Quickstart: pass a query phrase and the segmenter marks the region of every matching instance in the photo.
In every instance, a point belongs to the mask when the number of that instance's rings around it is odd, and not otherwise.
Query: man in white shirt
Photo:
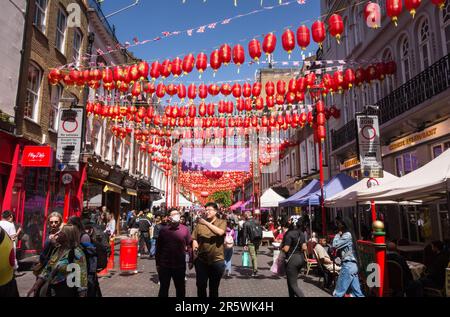
[[[14,243],[14,251],[16,254],[16,245],[17,235],[15,227],[13,221],[13,214],[9,211],[4,211],[2,214],[2,220],[0,220],[0,227],[2,227],[6,232]],[[15,265],[14,269],[17,270],[18,266],[17,259],[15,259]]]

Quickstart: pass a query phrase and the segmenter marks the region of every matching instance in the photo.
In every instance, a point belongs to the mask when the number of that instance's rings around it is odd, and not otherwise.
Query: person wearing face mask
[[[159,232],[158,243],[156,250],[156,265],[160,284],[159,297],[168,297],[171,278],[173,279],[176,290],[176,298],[184,298],[186,294],[185,286],[186,268],[186,252],[191,254],[192,239],[187,227],[180,223],[181,213],[176,209],[169,210],[169,218],[166,226],[162,226]],[[193,261],[191,256],[190,261]],[[191,262],[189,267],[192,267]]]

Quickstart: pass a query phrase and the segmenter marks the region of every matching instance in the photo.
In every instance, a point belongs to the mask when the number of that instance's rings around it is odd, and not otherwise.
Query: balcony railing
[[[450,87],[450,54],[444,57],[410,80],[376,103],[380,110],[380,124],[383,124],[410,110],[446,90]],[[337,131],[332,131],[332,150],[334,151],[348,143],[356,139],[356,121],[353,119]]]
[[[89,7],[95,10],[97,13],[105,28],[108,32],[115,40],[118,44],[119,43],[118,39],[116,37],[114,28],[110,25],[103,12],[101,6],[97,1],[98,0],[89,0]]]

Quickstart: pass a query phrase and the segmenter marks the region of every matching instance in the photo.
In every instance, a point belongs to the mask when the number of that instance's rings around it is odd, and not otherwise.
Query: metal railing
[[[450,54],[445,56],[422,72],[410,80],[376,103],[379,108],[380,118],[380,125],[385,123],[410,110],[437,95],[447,90],[450,86]],[[331,140],[332,138],[332,150],[334,151],[356,139],[356,121],[353,119],[337,131],[332,131]]]
[[[89,8],[90,8],[94,9],[97,13],[99,17],[105,28],[108,32],[114,39],[118,44],[119,42],[115,33],[115,29],[110,25],[103,12],[101,6],[97,1],[98,0],[88,0],[88,2]]]

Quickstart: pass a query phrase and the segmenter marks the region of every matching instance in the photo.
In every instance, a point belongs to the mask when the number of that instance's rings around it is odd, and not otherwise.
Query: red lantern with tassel
[[[431,0],[431,2],[441,10],[443,10],[445,6],[446,0]]]
[[[236,83],[232,86],[232,91],[233,97],[238,98],[240,98],[242,94],[242,90],[240,84]]]
[[[243,92],[242,93],[245,98],[247,98],[251,97],[252,92],[252,88],[250,84],[246,82],[242,87],[243,88]]]
[[[252,93],[253,97],[259,97],[261,93],[262,89],[262,84],[259,82],[255,82],[253,85],[252,89]]]
[[[381,25],[381,9],[379,4],[377,3],[376,3],[371,2],[367,3],[364,10],[364,15],[366,23],[370,26],[368,27],[370,27],[375,29],[380,27]]]
[[[340,91],[343,90],[344,86],[344,77],[341,71],[336,71],[333,76],[333,79],[335,87]]]
[[[361,86],[364,83],[365,79],[365,72],[363,68],[358,68],[355,72],[355,83],[357,86]]]
[[[386,0],[386,11],[388,16],[391,17],[391,18],[395,25],[396,27],[398,24],[398,16],[402,13],[403,7],[402,0]]]
[[[220,92],[220,87],[216,84],[211,84],[208,88],[208,93],[212,96],[217,96]]]
[[[304,93],[306,91],[307,87],[307,82],[305,77],[299,77],[297,81],[297,84],[298,92],[300,92]]]
[[[253,106],[252,101],[252,99],[250,98],[246,98],[245,101],[245,110],[248,111],[252,111]]]
[[[395,62],[394,61],[390,61],[386,63],[385,62],[385,66],[386,74],[389,75],[395,75],[395,74],[397,71],[397,66]]]
[[[268,81],[265,86],[265,91],[267,96],[274,96],[275,92],[275,85],[272,81]]]
[[[313,73],[309,73],[305,78],[306,78],[306,84],[308,89],[309,89],[313,86],[314,86],[316,81],[316,77],[315,73],[311,72]]]
[[[203,117],[206,115],[206,104],[203,102],[201,102],[199,106],[199,114],[202,118]]]
[[[284,50],[290,55],[295,48],[296,43],[295,40],[295,35],[293,31],[289,29],[285,30],[282,36],[282,45]]]
[[[178,96],[181,100],[183,102],[186,97],[187,93],[187,91],[185,85],[181,84],[180,84],[177,86]]]
[[[150,75],[153,81],[160,77],[161,64],[157,61],[156,61],[152,63],[150,70]]]
[[[292,78],[289,82],[288,87],[288,91],[292,93],[296,93],[298,91],[297,82],[295,78]]]
[[[222,62],[223,63],[226,65],[228,65],[231,61],[232,56],[231,55],[231,47],[227,44],[223,44],[219,49],[219,55]]]
[[[225,96],[226,97],[228,97],[231,93],[232,92],[232,88],[230,84],[226,83],[222,85],[220,89],[221,94]]]
[[[282,80],[278,80],[277,85],[277,93],[280,95],[285,95],[286,93],[286,83]]]
[[[182,64],[182,60],[178,57],[176,57],[172,62],[172,73],[176,79],[178,77],[183,73]]]
[[[239,68],[245,61],[245,52],[243,46],[239,44],[237,44],[233,49],[233,61]]]
[[[203,83],[199,85],[198,89],[199,93],[199,97],[203,100],[207,98],[208,94],[208,87],[204,84]]]
[[[326,36],[326,32],[325,25],[322,21],[318,20],[314,22],[312,26],[312,35],[313,39],[317,44],[318,42],[319,47],[322,47],[322,44],[325,40]]]
[[[248,49],[250,57],[255,61],[259,61],[260,58],[262,54],[260,42],[256,39],[252,39],[249,43],[248,45]]]
[[[309,28],[307,26],[303,25],[299,27],[297,31],[297,42],[300,47],[302,50],[306,50],[306,49],[310,44],[311,37]]]
[[[196,106],[193,104],[192,103],[189,107],[188,112],[189,117],[191,118],[195,118],[196,116]]]
[[[170,75],[172,71],[172,64],[170,60],[166,59],[166,61],[165,59],[161,65],[160,72],[163,78],[164,79],[170,76]]]
[[[341,36],[344,31],[344,23],[342,17],[338,14],[332,14],[329,19],[328,21],[329,29],[331,36],[335,37],[339,45],[341,37]]]
[[[348,88],[352,88],[354,83],[355,83],[355,72],[350,68],[349,68],[345,70],[344,76],[344,80],[345,84]]]
[[[239,112],[241,112],[245,110],[245,100],[242,98],[238,98],[240,99],[237,99],[236,103],[236,107]]]
[[[211,53],[210,60],[210,65],[214,72],[218,72],[217,71],[221,66],[222,62],[220,56],[220,54],[218,48]]]
[[[160,99],[161,99],[165,96],[166,92],[166,88],[164,84],[163,83],[159,83],[157,86],[156,91],[156,96]]]
[[[213,103],[209,103],[211,104],[208,104],[207,109],[207,113],[209,117],[210,115],[210,117],[214,116],[215,112],[215,104]]]
[[[228,101],[226,104],[226,111],[228,114],[232,114],[234,109],[234,105],[232,101]]]
[[[263,110],[264,108],[264,99],[260,96],[256,98],[255,102],[255,106],[256,110]]]
[[[138,64],[138,70],[140,78],[141,81],[146,80],[148,76],[149,72],[149,66],[147,62],[143,61]]]
[[[277,40],[276,36],[272,33],[270,33],[266,35],[263,42],[263,50],[266,55],[270,55],[271,54],[275,51]]]
[[[191,102],[197,97],[197,89],[196,85],[192,83],[188,87],[188,98],[189,98]]]
[[[189,54],[185,56],[182,63],[182,69],[185,75],[189,74],[193,70],[195,63],[195,58],[193,54]]]
[[[413,18],[414,18],[417,10],[420,6],[421,4],[421,0],[405,0],[405,6],[409,11]]]
[[[202,73],[206,70],[207,66],[207,57],[205,53],[202,52],[198,54],[196,62],[196,67],[199,72]]]
[[[276,97],[276,104],[279,105],[283,105],[285,100],[285,95],[281,94],[277,94]]]

